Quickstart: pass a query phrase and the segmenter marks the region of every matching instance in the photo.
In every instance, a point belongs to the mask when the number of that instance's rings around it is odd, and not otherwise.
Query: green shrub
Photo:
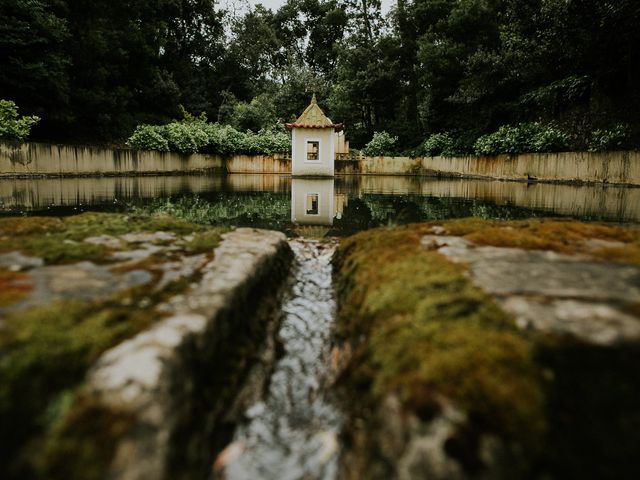
[[[127,141],[127,145],[131,146],[132,148],[146,150],[155,150],[163,152],[169,151],[169,143],[162,133],[163,126],[145,125],[143,124],[136,127],[135,131]]]
[[[208,153],[224,155],[231,155],[242,151],[245,141],[245,134],[228,125],[221,125],[217,123],[213,124],[207,124],[205,128],[208,138],[207,144],[203,150]]]
[[[24,116],[20,117],[18,113],[18,108],[14,101],[7,100],[0,100],[0,139],[15,140],[24,141],[30,133],[31,128],[41,120],[36,116]]]
[[[200,152],[223,155],[246,154],[269,154],[290,152],[291,142],[289,134],[283,130],[261,130],[257,133],[249,132],[243,133],[228,125],[221,125],[217,123],[207,123],[203,117],[197,118],[192,116],[180,122],[175,122],[162,126],[141,125],[137,127],[127,143],[134,148],[164,151],[173,151],[186,154]]]
[[[283,131],[271,131],[263,129],[256,134],[248,131],[245,136],[243,149],[246,154],[270,154],[288,152],[291,148],[291,141],[289,135]]]
[[[447,156],[453,156],[457,154],[455,147],[455,139],[448,133],[437,133],[430,136],[418,147],[417,151],[419,155],[430,156],[436,156],[440,155]]]
[[[195,153],[208,144],[208,136],[203,127],[204,122],[172,122],[164,127],[163,131],[169,145],[169,150],[186,154]]]
[[[368,156],[376,156],[389,154],[393,152],[398,138],[397,136],[393,136],[385,131],[375,132],[371,141],[363,148],[362,152]]]
[[[599,152],[623,149],[628,137],[628,127],[622,124],[619,124],[609,129],[599,129],[592,132],[588,148],[590,152]]]
[[[569,137],[563,132],[550,125],[544,125],[537,122],[525,123],[514,126],[509,125],[500,127],[498,131],[487,135],[481,136],[476,142],[474,148],[476,154],[481,155],[514,154],[533,152],[550,152],[561,151],[567,148],[569,143]]]

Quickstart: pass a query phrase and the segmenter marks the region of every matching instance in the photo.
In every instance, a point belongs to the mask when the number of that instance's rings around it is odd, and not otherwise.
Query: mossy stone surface
[[[344,376],[345,388],[361,408],[371,408],[389,395],[398,395],[406,408],[413,411],[437,411],[440,398],[447,397],[463,408],[481,430],[533,450],[540,449],[546,426],[544,411],[544,380],[535,362],[533,344],[498,307],[491,298],[472,285],[462,266],[453,264],[437,253],[420,247],[420,238],[430,230],[428,225],[381,229],[358,234],[344,241],[335,256],[336,284],[339,300],[338,336],[353,341],[354,358]]]
[[[428,224],[442,229],[443,234],[461,236],[475,244],[526,249],[547,250],[570,254],[587,254],[604,260],[622,263],[640,265],[640,228],[600,223],[590,223],[566,220],[537,219],[501,222],[474,218],[467,218],[432,223]],[[594,240],[603,242],[599,246]]]
[[[352,421],[347,439],[350,465],[347,471],[352,477],[387,478],[396,474],[399,452],[384,452],[389,427],[383,408],[389,398],[399,398],[402,420],[413,415],[428,425],[452,403],[465,414],[466,422],[445,444],[448,454],[457,459],[471,478],[478,473],[493,474],[481,452],[482,438],[497,437],[515,456],[511,457],[512,475],[563,477],[597,472],[599,478],[625,478],[640,470],[628,446],[640,441],[640,408],[629,404],[628,398],[639,395],[640,379],[636,372],[637,343],[624,342],[606,347],[546,332],[522,329],[502,307],[502,300],[493,297],[475,283],[466,262],[454,263],[421,240],[436,235],[458,236],[473,243],[462,242],[471,250],[481,245],[527,250],[549,250],[599,261],[636,264],[633,253],[639,242],[638,229],[602,224],[539,220],[511,222],[495,222],[472,218],[366,231],[343,241],[334,258],[336,288],[339,306],[336,337],[347,357],[339,380]],[[637,316],[636,303],[628,303],[625,311]],[[615,249],[620,255],[603,255],[604,248]],[[586,370],[580,366],[579,354],[584,355]]]
[[[164,215],[131,215],[100,213],[85,213],[80,215],[62,218],[32,217],[0,218],[0,253],[15,251],[42,258],[48,264],[70,263],[85,260],[100,263],[107,263],[113,261],[109,255],[113,250],[104,245],[98,245],[82,241],[89,237],[103,235],[122,235],[134,232],[150,232],[163,231],[183,235],[207,231],[206,227]]]
[[[76,391],[89,367],[104,351],[154,324],[167,314],[155,308],[174,295],[184,292],[200,276],[199,269],[180,269],[181,261],[197,255],[211,259],[225,229],[200,226],[166,216],[131,216],[116,214],[89,213],[63,219],[30,217],[0,219],[0,253],[18,252],[45,262],[7,268],[0,269],[0,462],[8,473],[16,478],[28,476],[51,478],[46,461],[29,453],[33,445],[45,445],[46,456],[56,463],[54,470],[65,471],[57,453],[67,440],[63,438],[71,429],[59,425],[78,424],[74,419],[85,418],[88,411],[102,412],[95,418],[105,418],[104,425],[108,424],[111,413],[75,400]],[[139,243],[129,243],[123,238],[132,233],[153,233],[166,231],[171,242],[152,242],[156,252],[139,261],[122,261],[112,254],[121,250],[139,248]],[[94,269],[101,282],[109,278],[115,283],[102,291],[96,287],[88,296],[89,282],[99,286],[98,279],[91,276]],[[84,242],[88,237],[111,236],[116,240],[102,244]],[[55,272],[62,267],[68,275],[70,286],[55,277]],[[123,278],[136,274],[152,281],[126,283]],[[62,296],[54,293],[62,287],[70,294]],[[65,408],[58,408],[62,398],[72,399],[64,402]],[[164,278],[173,269],[177,273]]]

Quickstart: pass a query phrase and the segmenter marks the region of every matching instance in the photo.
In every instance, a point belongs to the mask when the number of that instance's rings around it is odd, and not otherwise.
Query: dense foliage
[[[224,10],[213,0],[130,0],[124,1],[0,0],[0,93],[19,104],[26,115],[38,115],[44,120],[33,130],[33,139],[121,141],[140,124],[164,124],[179,115],[179,104],[242,132],[260,130],[296,117],[308,103],[312,91],[333,121],[346,123],[351,146],[361,148],[382,130],[399,139],[393,149],[404,152],[420,147],[439,153],[473,153],[478,139],[507,125],[550,124],[568,140],[565,147],[559,135],[543,141],[553,148],[604,150],[640,146],[640,4],[637,0],[398,0],[385,16],[379,0],[287,0],[277,11],[232,0]],[[170,148],[192,151],[200,141],[190,129],[184,146],[176,139],[185,126],[173,126],[166,136]],[[138,132],[161,150],[165,143],[151,132]],[[453,141],[431,135],[448,134]]]
[[[626,147],[628,136],[628,130],[626,126],[621,124],[619,124],[610,129],[598,129],[593,132],[589,144],[589,151],[594,152],[598,152],[610,150],[618,150]]]
[[[13,140],[23,140],[27,138],[33,126],[39,122],[40,118],[36,116],[20,116],[18,113],[18,107],[13,101],[3,100],[0,99],[0,139]]]
[[[456,155],[457,151],[454,138],[448,133],[436,133],[429,136],[418,148],[415,153],[422,156],[451,156]]]
[[[569,139],[566,134],[551,126],[546,126],[536,122],[532,123],[525,123],[514,126],[502,126],[496,132],[480,137],[475,144],[475,153],[481,155],[512,154],[527,152],[553,152],[568,149]]]
[[[195,121],[177,121],[164,125],[139,125],[126,143],[130,146],[137,149],[156,150],[164,152],[171,151],[187,154],[199,152],[223,155],[244,154],[263,154],[286,153],[291,150],[291,140],[289,134],[284,131],[275,129],[268,130],[263,129],[255,133],[250,131],[242,132],[228,125],[223,125],[216,123],[207,123],[204,119]]]
[[[389,155],[394,151],[398,138],[397,136],[392,136],[385,131],[380,132],[375,132],[371,141],[366,144],[362,151],[365,155],[370,156]]]

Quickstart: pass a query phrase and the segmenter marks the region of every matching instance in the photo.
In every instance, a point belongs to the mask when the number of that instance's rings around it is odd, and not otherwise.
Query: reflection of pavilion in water
[[[340,218],[347,201],[347,193],[335,193],[335,182],[333,178],[327,179],[303,179],[293,178],[291,182],[291,219],[292,223],[302,226],[332,226],[335,218]]]
[[[0,179],[0,213],[16,211],[43,211],[50,207],[103,206],[109,208],[116,203],[145,199],[165,198],[171,196],[198,195],[204,198],[212,194],[242,195],[256,193],[269,193],[285,199],[294,185],[320,185],[309,194],[318,194],[317,204],[318,216],[304,215],[304,188],[297,188],[291,198],[297,210],[291,212],[291,218],[299,224],[317,224],[321,219],[325,226],[331,226],[332,219],[340,218],[348,198],[369,197],[399,197],[409,195],[425,197],[471,199],[475,201],[542,210],[550,213],[580,217],[591,216],[606,220],[640,222],[640,188],[628,188],[605,186],[583,186],[539,183],[533,184],[484,180],[444,179],[392,176],[338,176],[334,180],[294,179],[286,175],[266,175],[234,174],[225,176],[205,175],[36,179]],[[333,187],[333,215],[322,213]],[[314,197],[310,197],[312,210]]]

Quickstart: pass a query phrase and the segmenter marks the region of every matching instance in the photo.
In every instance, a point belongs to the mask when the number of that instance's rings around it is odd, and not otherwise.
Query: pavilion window
[[[306,199],[305,211],[306,215],[319,215],[319,194],[307,194]]]
[[[307,141],[307,160],[310,161],[315,161],[319,160],[319,141]]]

